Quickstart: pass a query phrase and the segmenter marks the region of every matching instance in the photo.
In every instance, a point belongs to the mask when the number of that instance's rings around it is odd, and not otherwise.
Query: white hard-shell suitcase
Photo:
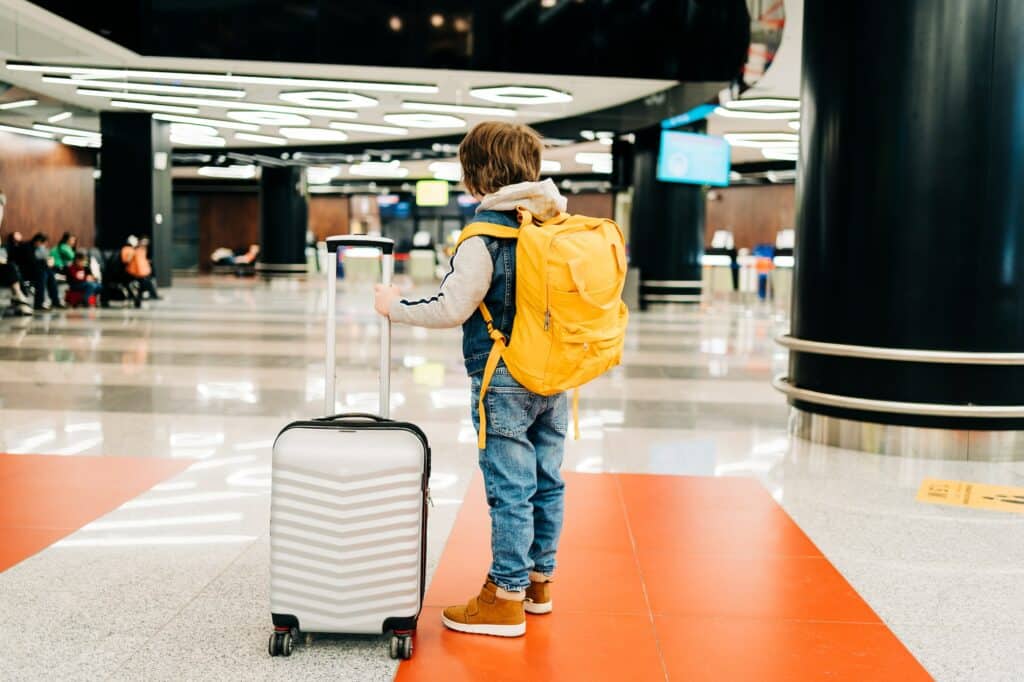
[[[270,543],[272,633],[269,644],[269,655],[290,655],[300,633],[373,634],[392,632],[390,651],[392,658],[409,658],[424,591],[426,530],[430,451],[425,435],[416,425],[389,420],[391,321],[381,317],[380,415],[344,414],[291,423],[280,432],[273,446]],[[335,409],[335,343],[336,259],[342,246],[376,247],[382,251],[383,283],[390,284],[393,267],[393,240],[359,236],[329,237],[328,294],[325,412],[331,416]]]

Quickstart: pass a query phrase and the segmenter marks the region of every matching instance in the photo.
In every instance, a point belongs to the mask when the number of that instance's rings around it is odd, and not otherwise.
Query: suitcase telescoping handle
[[[327,268],[327,343],[326,364],[325,415],[335,414],[336,380],[336,294],[337,262],[340,247],[358,247],[377,248],[382,252],[381,267],[383,284],[387,286],[391,284],[394,262],[394,241],[387,238],[359,235],[329,236],[326,241],[328,253],[332,255]],[[381,417],[388,418],[390,413],[391,323],[390,318],[380,317],[380,332],[379,409]]]

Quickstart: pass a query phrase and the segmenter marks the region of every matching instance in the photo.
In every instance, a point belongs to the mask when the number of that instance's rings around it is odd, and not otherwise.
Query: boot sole
[[[545,603],[535,603],[528,600],[524,604],[524,609],[527,613],[535,615],[541,615],[551,613],[553,608],[553,602],[549,601]]]
[[[504,637],[518,637],[524,635],[526,631],[526,623],[511,625],[481,624],[465,624],[452,621],[442,615],[442,621],[445,627],[455,631],[472,634],[477,634]]]

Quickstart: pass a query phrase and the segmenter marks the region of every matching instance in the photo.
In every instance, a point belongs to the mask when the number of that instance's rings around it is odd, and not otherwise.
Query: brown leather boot
[[[551,613],[553,606],[550,585],[552,580],[545,576],[531,573],[530,580],[530,586],[526,589],[525,596],[524,609],[526,613],[537,615]]]
[[[498,588],[492,581],[488,580],[477,597],[471,598],[466,605],[452,606],[445,609],[442,615],[442,622],[448,628],[460,632],[508,637],[515,637],[524,635],[526,631],[526,622],[524,610],[524,602],[520,600],[504,599],[496,595]]]

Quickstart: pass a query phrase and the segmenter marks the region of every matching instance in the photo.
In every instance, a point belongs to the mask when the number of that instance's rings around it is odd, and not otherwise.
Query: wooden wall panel
[[[315,195],[310,197],[309,204],[309,228],[313,233],[316,241],[323,241],[327,236],[349,234],[349,198],[345,196],[319,196]]]
[[[95,164],[92,152],[63,145],[53,141],[0,132],[0,187],[7,197],[4,221],[0,231],[4,236],[18,230],[27,239],[39,231],[49,236],[51,244],[56,244],[65,230],[78,235],[80,247],[91,247],[95,239],[95,181],[93,175]]]
[[[569,213],[599,218],[614,218],[615,203],[614,194],[608,193],[589,192],[591,193],[567,194],[568,208]]]
[[[795,185],[791,184],[738,186],[712,190],[718,198],[707,200],[705,247],[710,245],[714,230],[729,229],[733,232],[736,248],[751,248],[761,243],[775,244],[778,230],[795,228]]]
[[[252,244],[259,243],[259,195],[255,193],[211,193],[200,195],[199,222],[199,266],[201,272],[209,272],[211,267],[210,255],[216,248],[225,247],[235,250],[246,249]]]

